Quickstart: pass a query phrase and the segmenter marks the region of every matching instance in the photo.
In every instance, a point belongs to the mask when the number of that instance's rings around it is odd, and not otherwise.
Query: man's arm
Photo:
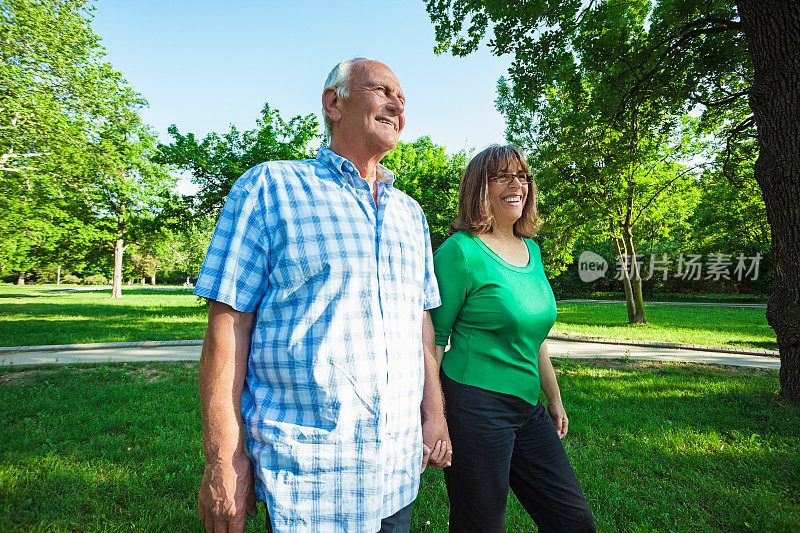
[[[250,338],[254,321],[254,313],[239,312],[226,304],[211,300],[208,325],[205,335],[200,363],[199,382],[203,427],[203,450],[205,457],[205,468],[198,497],[200,519],[208,532],[223,533],[244,532],[245,514],[252,516],[256,514],[253,465],[245,452],[242,433],[241,398],[250,351]]]
[[[549,356],[549,352],[546,341],[541,343],[538,359],[540,378],[540,384],[547,400],[546,405],[547,410],[556,428],[559,438],[563,439],[566,435],[568,431],[568,419],[562,401],[559,388],[552,363]]]
[[[425,311],[423,315],[422,332],[423,351],[425,363],[425,377],[421,410],[423,441],[425,452],[423,460],[423,471],[429,461],[432,466],[439,468],[450,466],[452,451],[447,425],[445,418],[443,397],[439,377],[439,366],[435,341],[435,333],[429,313]]]

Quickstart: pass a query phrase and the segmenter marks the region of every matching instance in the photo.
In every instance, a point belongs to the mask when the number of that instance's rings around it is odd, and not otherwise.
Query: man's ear
[[[338,97],[336,89],[332,87],[329,87],[324,89],[322,96],[322,106],[329,120],[333,122],[338,122],[341,118],[342,114],[341,109],[341,99]]]

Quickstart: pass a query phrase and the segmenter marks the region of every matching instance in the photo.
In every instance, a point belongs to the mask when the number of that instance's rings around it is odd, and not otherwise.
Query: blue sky
[[[285,118],[319,112],[322,84],[328,72],[340,59],[361,56],[382,60],[396,72],[406,96],[406,126],[401,139],[409,142],[425,134],[452,152],[504,141],[504,120],[494,107],[497,79],[506,73],[511,58],[491,56],[486,47],[465,59],[433,54],[434,30],[421,0],[393,1],[241,1],[97,0],[92,27],[102,39],[110,61],[151,104],[142,117],[167,141],[166,128],[174,122],[181,132],[202,135],[212,131],[227,131],[231,123],[242,129],[251,129],[265,101]]]

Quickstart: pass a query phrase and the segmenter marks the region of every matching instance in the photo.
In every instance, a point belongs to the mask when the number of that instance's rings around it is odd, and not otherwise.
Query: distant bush
[[[57,280],[57,270],[51,267],[35,267],[28,271],[28,275],[26,277],[26,281],[42,284],[46,284],[55,283]]]
[[[97,274],[88,276],[81,282],[85,285],[105,285],[109,283],[108,279],[104,276],[100,274]]]
[[[61,282],[65,284],[77,284],[81,283],[81,278],[75,275],[71,274],[66,274],[61,276]]]

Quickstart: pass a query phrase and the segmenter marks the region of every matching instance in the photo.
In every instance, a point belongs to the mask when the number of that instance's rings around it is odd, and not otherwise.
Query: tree
[[[272,110],[266,103],[261,112],[261,118],[257,120],[255,129],[241,132],[234,126],[225,134],[210,133],[202,141],[198,141],[192,132],[182,136],[174,124],[168,130],[174,141],[168,145],[160,145],[160,161],[191,173],[193,182],[201,188],[196,196],[198,214],[218,213],[221,209],[233,183],[249,168],[265,161],[306,159],[312,156],[309,143],[318,136],[318,124],[315,115],[295,116],[287,123],[280,116],[278,110]]]
[[[111,175],[127,164],[123,159],[131,154],[134,158],[129,170],[142,166],[136,150],[121,150],[123,144],[140,145],[147,151],[136,131],[136,109],[145,102],[129,88],[122,76],[107,63],[102,62],[104,52],[90,26],[90,9],[84,0],[4,0],[0,7],[0,185],[4,192],[0,204],[0,262],[19,270],[19,282],[24,282],[26,270],[34,266],[86,263],[86,257],[98,249],[107,231],[111,197],[124,195],[121,184],[112,185]],[[125,128],[134,132],[125,137]]]
[[[415,199],[421,206],[428,222],[433,249],[437,248],[450,234],[450,224],[457,215],[458,205],[458,190],[461,177],[466,167],[467,155],[464,151],[448,157],[445,147],[434,144],[428,136],[424,136],[412,143],[399,142],[394,150],[384,157],[381,163],[397,175],[395,186]]]
[[[110,240],[113,244],[114,264],[111,298],[121,298],[123,255],[128,244],[136,241],[136,235],[151,220],[156,217],[175,182],[162,166],[154,161],[156,150],[155,136],[148,127],[142,124],[136,112],[136,106],[141,105],[133,92],[122,86],[125,95],[120,100],[121,104],[110,113],[98,138],[91,148],[96,164],[94,175],[95,194],[94,199],[98,214],[105,217]]]
[[[564,68],[560,77],[547,87],[538,99],[522,98],[501,78],[497,106],[507,119],[507,137],[530,151],[529,163],[539,185],[542,213],[549,222],[542,231],[547,250],[555,250],[548,258],[551,273],[558,273],[573,261],[572,249],[576,238],[587,230],[606,235],[613,241],[621,266],[620,270],[630,323],[646,323],[642,286],[642,275],[637,258],[634,228],[643,221],[658,203],[669,198],[678,202],[692,182],[692,167],[683,167],[679,162],[688,159],[695,146],[681,135],[683,124],[652,109],[649,102],[637,102],[624,112],[614,124],[607,125],[597,119],[609,111],[611,96],[599,79],[613,73],[596,71],[593,63],[585,61]]]
[[[0,13],[0,103],[0,124],[3,134],[0,144],[0,171],[16,174],[33,171],[52,171],[56,165],[75,165],[86,142],[85,130],[98,103],[104,100],[104,83],[94,83],[102,80],[106,66],[99,61],[102,56],[99,39],[90,29],[84,0],[4,0]]]
[[[633,102],[649,100],[675,116],[696,108],[720,115],[718,132],[727,137],[727,150],[749,135],[757,136],[759,151],[753,174],[762,192],[770,225],[775,268],[775,289],[768,303],[767,320],[776,333],[781,359],[780,381],[782,394],[800,403],[800,232],[800,124],[800,26],[800,4],[794,0],[737,0],[735,4],[719,0],[616,0],[508,2],[477,0],[427,0],[427,9],[436,27],[437,51],[451,50],[455,55],[466,55],[477,48],[492,24],[493,39],[488,43],[495,54],[515,54],[510,73],[517,96],[535,99],[565,66],[583,61],[598,62],[611,67],[621,60],[611,36],[631,32],[637,58],[618,70],[612,85],[619,96],[613,112],[601,120],[612,125]],[[752,115],[744,115],[743,99],[747,98]]]
[[[215,217],[210,214],[205,216],[193,216],[187,219],[183,219],[179,224],[166,228],[166,237],[162,244],[166,250],[162,257],[164,269],[169,272],[180,272],[185,279],[187,284],[191,282],[191,278],[196,278],[199,274],[200,269],[212,237],[216,221]]]

